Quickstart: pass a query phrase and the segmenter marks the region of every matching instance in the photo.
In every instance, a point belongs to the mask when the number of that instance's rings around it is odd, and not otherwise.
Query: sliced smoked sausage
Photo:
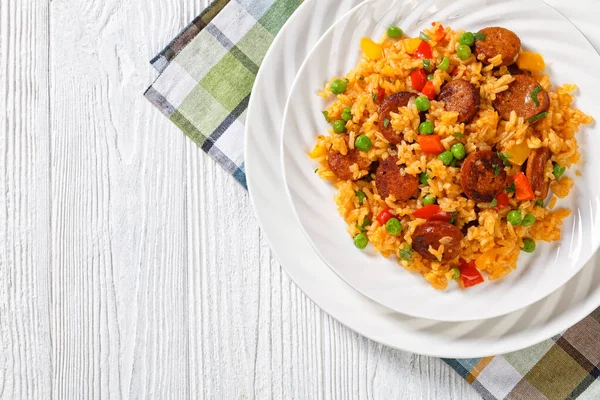
[[[419,181],[417,177],[405,173],[403,166],[397,165],[398,158],[391,156],[381,162],[376,171],[376,185],[378,192],[382,199],[386,199],[389,195],[393,195],[398,201],[405,201],[417,194],[418,190]]]
[[[414,93],[408,92],[399,92],[385,98],[379,107],[378,114],[378,129],[389,142],[393,144],[400,144],[404,138],[402,132],[396,132],[392,127],[390,121],[390,112],[394,112],[397,113],[399,108],[407,106],[410,100],[418,95]]]
[[[484,150],[471,153],[465,160],[461,168],[461,178],[463,191],[467,197],[477,202],[483,202],[487,203],[492,202],[497,195],[504,190],[506,183],[507,175],[502,161],[496,152]]]
[[[546,167],[551,155],[549,150],[545,148],[540,148],[532,151],[527,161],[526,175],[530,183],[536,199],[545,199],[548,194],[550,182],[545,176]]]
[[[489,60],[500,54],[502,55],[502,64],[500,65],[508,66],[516,62],[521,46],[521,42],[518,36],[513,32],[507,29],[500,27],[490,27],[479,30],[481,31],[478,32],[485,35],[485,39],[475,41],[475,54],[478,59],[487,64],[489,64]],[[481,54],[483,57],[479,58]]]
[[[521,117],[527,120],[543,112],[548,111],[550,103],[548,93],[540,86],[538,81],[531,76],[524,74],[514,76],[515,80],[509,85],[508,89],[497,94],[496,98],[493,102],[493,106],[502,119],[510,120],[511,111],[515,111],[518,117]],[[533,99],[533,95],[534,89],[539,86],[537,95],[538,105]]]
[[[418,226],[412,236],[412,248],[424,258],[433,261],[437,261],[437,258],[429,252],[429,246],[438,251],[441,244],[444,244],[444,249],[442,261],[449,261],[459,256],[463,235],[460,229],[453,225],[447,222],[437,221],[430,221]]]
[[[359,170],[365,170],[369,168],[371,162],[366,158],[361,156],[359,151],[355,149],[351,150],[349,149],[347,154],[343,155],[336,151],[330,150],[328,154],[328,163],[331,170],[340,180],[354,180],[353,174],[350,168],[353,164],[358,164]]]
[[[444,108],[448,111],[454,111],[458,112],[458,123],[469,123],[478,112],[480,104],[480,94],[478,89],[471,83],[465,80],[460,79],[451,81],[443,86],[437,100],[443,102],[444,102]]]

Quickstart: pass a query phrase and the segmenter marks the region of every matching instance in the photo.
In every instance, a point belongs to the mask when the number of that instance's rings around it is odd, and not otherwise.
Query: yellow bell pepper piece
[[[327,151],[325,147],[326,146],[318,145],[309,153],[309,155],[312,159],[316,159],[320,157],[325,155]]]
[[[502,253],[502,249],[495,249],[486,252],[477,257],[475,261],[477,268],[481,270],[485,270],[489,266],[495,263],[498,256]]]
[[[516,145],[504,151],[511,156],[508,160],[514,165],[522,165],[526,161],[530,154],[531,150],[528,146],[526,142]]]
[[[411,38],[413,39],[408,39],[404,41],[404,47],[406,52],[411,55],[415,53],[421,42],[421,38]]]
[[[519,53],[517,61],[517,65],[519,69],[531,71],[543,71],[545,68],[545,62],[543,58],[540,54],[526,51]]]
[[[371,60],[380,60],[383,56],[383,48],[368,37],[361,38],[360,44],[363,51]]]

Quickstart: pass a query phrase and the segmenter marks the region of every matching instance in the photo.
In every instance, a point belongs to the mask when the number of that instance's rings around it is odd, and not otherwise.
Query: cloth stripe
[[[286,20],[300,4],[300,0],[216,0],[150,62],[161,74],[144,95],[150,101],[192,140],[226,169],[243,187],[247,188],[243,156],[243,137],[244,117],[249,101],[251,88],[262,60],[270,44]],[[524,350],[494,357],[443,360],[471,385],[486,400],[512,399],[519,400],[600,399],[600,308],[581,322],[560,335]]]

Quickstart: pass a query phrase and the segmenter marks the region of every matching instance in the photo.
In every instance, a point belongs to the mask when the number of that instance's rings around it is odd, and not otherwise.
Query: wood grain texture
[[[273,257],[255,221],[246,192],[141,96],[156,74],[147,61],[208,4],[208,0],[89,0],[55,0],[45,3],[32,0],[4,0],[0,2],[0,162],[2,166],[0,208],[0,399],[126,399],[131,398],[174,399],[291,399],[476,399],[474,391],[441,361],[389,349],[352,332],[318,309],[290,280]]]

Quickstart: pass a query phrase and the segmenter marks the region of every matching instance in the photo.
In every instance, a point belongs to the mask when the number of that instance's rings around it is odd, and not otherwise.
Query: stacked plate
[[[581,30],[600,48],[600,33],[593,29],[595,22],[591,9],[600,9],[594,0],[585,0],[568,9],[558,1],[521,0],[517,1],[445,0],[416,1],[412,0],[305,0],[282,29],[265,58],[256,81],[248,110],[245,157],[249,189],[256,214],[276,256],[293,280],[319,307],[350,328],[378,342],[415,353],[445,357],[478,357],[509,352],[535,344],[561,332],[579,321],[600,305],[600,273],[595,269],[600,260],[593,254],[600,241],[600,189],[593,172],[600,168],[600,158],[593,157],[593,150],[600,147],[600,136],[595,125],[582,131],[579,137],[586,161],[570,202],[563,205],[576,211],[563,228],[563,239],[559,245],[540,246],[534,257],[520,261],[517,271],[498,283],[481,285],[474,290],[438,292],[391,261],[366,255],[354,250],[333,202],[333,189],[312,173],[315,166],[307,156],[317,134],[326,131],[320,110],[325,107],[315,94],[331,76],[342,76],[360,60],[359,39],[364,36],[381,37],[388,25],[399,25],[412,37],[432,21],[440,21],[456,29],[477,30],[486,26],[504,26],[517,32],[528,46],[545,55],[553,82],[576,82],[583,88],[577,97],[577,107],[593,114],[594,95],[600,88],[600,82],[594,77],[600,57]],[[566,14],[570,21],[551,6]]]

